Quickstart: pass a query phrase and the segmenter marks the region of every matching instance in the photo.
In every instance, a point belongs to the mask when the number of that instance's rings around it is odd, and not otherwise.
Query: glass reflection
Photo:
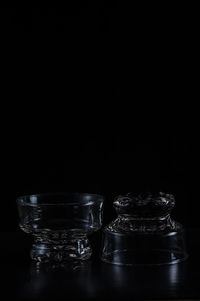
[[[104,263],[101,268],[102,279],[104,279],[104,286],[112,285],[112,288],[117,292],[122,292],[124,288],[127,288],[131,294],[135,293],[137,295],[147,295],[155,291],[155,295],[159,295],[161,296],[167,294],[172,296],[176,289],[176,293],[182,291],[184,284],[186,280],[187,270],[187,261],[176,264],[168,265],[152,265],[134,266],[127,267],[129,266],[112,265]],[[141,286],[145,288],[145,291],[140,292]]]
[[[95,287],[97,282],[95,278],[92,275],[92,265],[91,261],[71,261],[73,262],[61,263],[42,263],[32,262],[29,269],[29,281],[25,282],[24,293],[25,297],[30,295],[34,298],[47,298],[48,296],[55,295],[59,298],[63,298],[63,293],[66,297],[76,297],[82,295],[82,294],[87,297],[93,297],[96,291]]]

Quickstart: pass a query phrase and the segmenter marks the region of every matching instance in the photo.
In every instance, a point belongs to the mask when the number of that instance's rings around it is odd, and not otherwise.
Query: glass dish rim
[[[117,266],[126,267],[134,267],[132,266],[138,267],[145,266],[143,267],[148,267],[165,266],[177,264],[183,262],[189,258],[189,255],[187,254],[186,253],[184,257],[179,259],[175,259],[170,262],[156,263],[123,263],[111,261],[104,259],[103,256],[100,256],[101,261],[104,263],[113,265]]]
[[[17,197],[16,201],[17,205],[25,205],[33,207],[42,206],[66,206],[75,205],[80,206],[91,205],[95,203],[103,203],[104,201],[104,196],[100,194],[89,193],[81,192],[55,192],[51,193],[46,193],[28,194]],[[80,196],[87,196],[91,197],[91,199],[92,200],[86,200],[70,202],[46,203],[29,203],[31,202],[26,200],[32,198],[36,197],[37,198],[41,197],[56,196],[60,196],[58,195],[63,196],[67,195]],[[95,198],[93,197],[97,198],[94,201],[92,198]]]
[[[125,233],[119,232],[110,231],[105,227],[102,232],[104,233],[102,234],[107,234],[107,233],[112,236],[116,236],[120,237],[125,236],[123,237],[132,236],[150,236],[158,236],[167,237],[176,235],[180,233],[186,234],[185,233],[185,231],[182,225],[181,224],[181,228],[177,230],[174,230],[170,232],[139,232],[135,231],[131,232],[123,232]]]

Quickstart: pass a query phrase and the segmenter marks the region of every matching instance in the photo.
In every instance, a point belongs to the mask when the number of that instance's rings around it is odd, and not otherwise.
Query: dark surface
[[[193,17],[193,11],[198,12],[192,3],[192,14],[188,5],[166,5],[157,13],[157,5],[147,4],[130,9],[120,1],[109,4],[102,0],[91,4],[87,1],[79,7],[57,8],[36,8],[20,7],[1,9],[1,28],[4,34],[1,41],[3,51],[1,68],[4,81],[1,85],[9,99],[21,99],[12,103],[12,113],[9,100],[4,102],[6,123],[2,120],[2,155],[1,180],[3,205],[0,221],[1,231],[15,231],[17,224],[16,198],[22,194],[65,191],[103,193],[106,198],[106,214],[107,222],[113,219],[112,197],[123,192],[160,191],[175,194],[176,204],[173,213],[178,221],[189,227],[200,227],[199,211],[195,209],[199,204],[194,188],[199,186],[194,183],[190,188],[188,182],[195,173],[188,171],[188,165],[195,168],[200,156],[194,154],[196,137],[190,142],[188,99],[193,99],[192,94],[196,80],[196,62],[194,52],[198,48],[191,43],[197,41],[198,18]],[[186,100],[187,115],[184,115],[184,100],[176,113],[174,102],[181,99]],[[173,125],[173,118],[177,121],[178,128]],[[7,220],[7,212],[9,212],[9,224]]]
[[[88,262],[82,265],[60,267],[56,267],[45,265],[38,267],[29,259],[29,250],[31,242],[28,236],[20,232],[14,233],[1,233],[1,246],[0,250],[1,258],[1,294],[5,294],[7,298],[11,295],[21,299],[63,299],[68,300],[72,298],[87,298],[102,299],[106,297],[120,298],[165,299],[192,299],[200,298],[200,287],[199,283],[200,275],[200,261],[199,257],[200,251],[200,229],[191,229],[186,231],[189,259],[185,262],[173,265],[149,267],[124,267],[109,265],[100,261],[98,256],[99,250],[99,241],[100,232],[93,236],[93,243],[94,251],[93,258]]]

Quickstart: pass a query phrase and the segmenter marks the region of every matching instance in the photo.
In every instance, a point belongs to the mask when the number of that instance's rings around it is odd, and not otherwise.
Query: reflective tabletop
[[[8,298],[12,295],[20,299],[63,299],[67,300],[75,298],[82,299],[104,299],[105,297],[114,298],[123,298],[160,299],[200,299],[200,287],[199,283],[200,277],[200,229],[187,229],[186,235],[189,257],[187,261],[178,264],[158,266],[145,266],[129,267],[113,265],[101,262],[99,258],[100,242],[101,233],[96,233],[92,240],[94,250],[92,259],[83,263],[75,262],[72,264],[38,264],[30,260],[29,253],[29,249],[32,242],[27,239],[27,235],[19,232],[13,233],[1,233],[1,246],[0,250],[1,258],[1,293]]]

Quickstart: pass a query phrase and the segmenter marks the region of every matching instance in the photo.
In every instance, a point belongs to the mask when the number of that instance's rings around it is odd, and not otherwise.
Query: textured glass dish
[[[186,259],[187,255],[185,247],[184,232],[182,225],[171,219],[170,213],[175,204],[174,198],[171,194],[159,193],[146,193],[136,194],[130,193],[118,196],[115,200],[113,204],[116,210],[118,217],[106,227],[103,232],[103,241],[101,255],[102,260],[106,262],[121,265],[154,264],[170,264],[179,262]]]
[[[58,193],[56,194],[43,194],[24,196],[18,198],[17,200],[20,222],[20,228],[25,232],[34,236],[34,243],[31,252],[31,258],[40,262],[56,261],[58,262],[70,260],[70,259],[83,260],[90,258],[92,251],[87,236],[100,229],[102,222],[102,214],[103,196],[99,195],[83,193]]]

